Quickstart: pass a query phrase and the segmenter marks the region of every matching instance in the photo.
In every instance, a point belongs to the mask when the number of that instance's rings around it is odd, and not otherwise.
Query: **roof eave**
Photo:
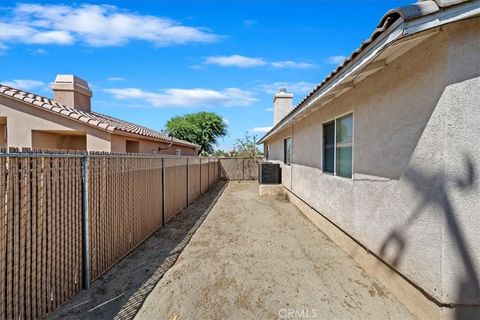
[[[363,51],[337,74],[336,74],[304,101],[299,104],[291,113],[284,118],[260,139],[258,143],[260,144],[266,141],[270,137],[279,131],[294,118],[316,102],[321,98],[324,97],[336,87],[340,85],[343,81],[348,76],[353,72],[367,66],[381,50],[401,36],[403,29],[403,20],[397,20],[383,33],[376,39]]]
[[[114,127],[110,126],[106,124],[102,126],[92,125],[94,124],[89,123],[89,121],[81,120],[85,117],[79,116],[78,118],[72,117],[63,113],[54,111],[54,110],[38,106],[36,106],[38,110],[42,111],[58,116],[62,118],[67,119],[80,124],[87,125],[91,127],[100,131],[111,133],[114,131]],[[23,105],[31,106],[32,104],[28,102],[18,98],[11,96],[5,95],[1,95],[4,97],[8,99],[12,99],[19,102],[25,104]]]
[[[374,63],[377,62],[376,57],[380,56],[384,50],[405,38],[421,33],[426,33],[425,38],[431,36],[440,26],[478,16],[480,15],[480,0],[476,0],[466,2],[453,6],[415,18],[406,21],[401,18],[396,21],[347,65],[324,84],[317,88],[317,90],[301,103],[259,140],[258,144],[262,144],[274,135],[283,129],[288,127],[298,116],[317,103],[323,97],[325,97],[337,87],[345,84],[345,79],[351,79],[356,71],[365,70]],[[322,106],[330,102],[341,94],[341,91],[338,95],[334,94]]]

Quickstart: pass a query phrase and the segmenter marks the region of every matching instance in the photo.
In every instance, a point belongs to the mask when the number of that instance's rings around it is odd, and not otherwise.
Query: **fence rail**
[[[0,319],[38,319],[53,311],[82,289],[82,281],[86,286],[105,272],[219,180],[219,159],[203,158],[169,157],[145,155],[84,154],[23,152],[15,150],[9,154],[0,149]]]

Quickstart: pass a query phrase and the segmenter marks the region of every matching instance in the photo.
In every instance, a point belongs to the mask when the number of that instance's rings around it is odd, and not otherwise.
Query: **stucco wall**
[[[16,100],[9,99],[0,95],[0,117],[7,117],[7,125],[8,147],[32,147],[32,131],[35,130],[77,131],[86,133],[87,149],[93,151],[110,151],[110,134],[106,132],[89,127],[77,122],[58,115],[40,110]]]
[[[444,303],[479,304],[478,277],[480,273],[479,193],[480,159],[480,68],[480,18],[444,27],[442,31],[410,51],[339,98],[279,133],[267,142],[270,146],[270,159],[283,161],[283,138],[293,132],[293,163],[290,167],[291,180],[283,180],[284,185],[368,248],[383,258],[408,278],[437,300]],[[322,123],[348,112],[354,112],[354,179],[341,178],[322,173]]]
[[[119,135],[112,135],[112,152],[117,152],[122,153],[126,152],[126,140],[132,140],[139,141],[139,153],[152,153],[157,152],[159,147],[163,148],[167,148],[169,144],[167,143],[159,143],[154,141],[137,139]],[[169,149],[160,151],[161,155],[162,154],[176,155],[176,149],[181,149],[181,156],[197,156],[197,153],[194,148],[182,146],[180,146],[173,144]]]
[[[269,143],[270,147],[269,151],[268,160],[276,160],[280,163],[282,175],[282,184],[289,188],[291,187],[291,181],[292,183],[291,174],[292,166],[283,163],[284,157],[284,139],[292,136],[292,132],[291,128],[283,131],[276,136],[274,140]],[[293,139],[292,142],[292,147],[294,147],[293,144]],[[295,159],[292,160],[295,162]]]
[[[73,150],[86,150],[86,135],[71,135],[58,133],[54,132],[36,131],[32,131],[32,148],[37,149],[50,149]]]

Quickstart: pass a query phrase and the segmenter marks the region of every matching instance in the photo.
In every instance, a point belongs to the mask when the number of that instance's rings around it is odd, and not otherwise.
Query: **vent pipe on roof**
[[[281,121],[287,114],[289,114],[292,109],[292,104],[293,94],[289,93],[287,93],[287,89],[285,88],[281,88],[278,93],[276,93],[273,100],[274,108],[274,122],[273,124],[275,125]]]
[[[54,100],[61,104],[77,109],[88,112],[91,112],[91,102],[92,92],[89,87],[88,83],[84,80],[77,77],[73,75],[57,75],[55,81],[56,82],[51,83],[51,88],[54,94]]]

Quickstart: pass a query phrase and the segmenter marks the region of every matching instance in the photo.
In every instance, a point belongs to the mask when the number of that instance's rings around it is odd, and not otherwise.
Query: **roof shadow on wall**
[[[468,239],[465,235],[458,221],[459,214],[455,210],[449,190],[453,188],[464,193],[478,190],[479,178],[477,166],[469,155],[464,154],[464,172],[453,176],[447,172],[427,173],[415,168],[410,169],[405,173],[405,178],[420,199],[418,204],[405,223],[396,227],[384,240],[380,252],[381,257],[385,257],[387,252],[394,252],[393,258],[387,260],[394,267],[398,266],[408,245],[408,232],[410,227],[416,223],[426,207],[433,206],[437,208],[437,212],[446,223],[448,234],[458,255],[462,268],[457,271],[457,296],[454,300],[460,303],[467,301],[474,301],[475,307],[463,306],[456,308],[455,319],[480,319],[480,313],[480,300],[480,289],[479,276],[472,259],[478,259],[473,251],[469,248]]]

